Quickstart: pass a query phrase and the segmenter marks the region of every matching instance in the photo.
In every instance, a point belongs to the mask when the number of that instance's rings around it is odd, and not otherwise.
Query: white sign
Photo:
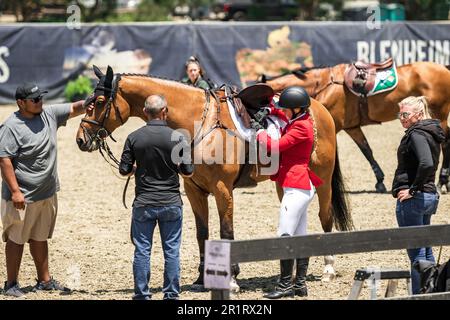
[[[230,243],[221,242],[213,241],[205,241],[205,255],[204,278],[204,284],[205,288],[216,289],[229,289],[231,277],[230,272]]]
[[[4,58],[9,56],[9,51],[8,47],[4,46],[0,46],[0,83],[4,83],[7,82],[10,76],[10,70]]]
[[[381,62],[390,57],[394,58],[395,61],[398,66],[421,61],[429,61],[446,65],[450,64],[450,40],[407,40],[398,39],[394,40],[366,41],[357,41],[357,60],[367,62],[376,62],[378,55]]]

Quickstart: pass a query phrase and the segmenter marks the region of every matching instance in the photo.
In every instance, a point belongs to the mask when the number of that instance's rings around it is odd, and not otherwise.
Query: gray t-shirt
[[[41,114],[31,119],[28,119],[22,116],[19,111],[13,113],[0,127],[0,157],[7,157],[11,158],[20,190],[24,194],[26,203],[34,202],[48,198],[55,194],[59,189],[59,182],[57,172],[57,129],[61,126],[65,125],[70,113],[71,104],[62,104],[51,106],[45,106]],[[11,193],[4,179],[2,182],[2,199],[11,200]]]

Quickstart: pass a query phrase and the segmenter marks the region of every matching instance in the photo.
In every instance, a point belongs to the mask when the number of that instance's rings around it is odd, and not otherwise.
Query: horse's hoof
[[[199,275],[199,276],[196,281],[193,282],[193,285],[199,285],[203,286],[204,284],[204,280],[202,275]]]
[[[446,194],[450,189],[449,190],[450,184],[450,183],[444,184],[443,185],[440,181],[437,185],[437,192],[440,194]]]
[[[327,273],[323,274],[321,281],[324,282],[330,282],[334,280],[336,276],[334,273]]]
[[[386,193],[387,191],[387,190],[383,182],[377,182],[375,186],[376,192],[379,193]]]
[[[230,293],[235,294],[239,293],[240,289],[239,285],[237,284],[236,279],[232,278],[230,282]]]
[[[330,282],[334,280],[336,276],[336,273],[332,265],[326,265],[323,272],[322,278],[322,282]]]

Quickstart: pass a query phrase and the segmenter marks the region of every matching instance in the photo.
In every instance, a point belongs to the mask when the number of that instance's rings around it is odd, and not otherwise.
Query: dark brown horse
[[[439,179],[439,187],[446,186],[447,191],[450,191],[449,175],[450,171],[450,135],[447,122],[450,109],[450,72],[445,66],[430,62],[418,62],[397,67],[398,77],[398,85],[394,90],[368,97],[368,103],[366,112],[360,110],[358,97],[353,94],[344,84],[344,72],[350,64],[340,64],[333,67],[323,68],[313,68],[308,70],[294,71],[289,74],[268,79],[264,75],[260,82],[265,82],[278,92],[289,86],[298,85],[305,87],[310,95],[322,103],[330,112],[335,122],[336,131],[345,130],[356,143],[370,164],[377,180],[376,187],[377,192],[385,192],[384,179],[384,174],[374,157],[371,149],[362,131],[361,126],[394,120],[399,110],[398,103],[403,99],[409,96],[426,96],[430,103],[430,111],[433,117],[439,119],[446,134],[446,141],[442,144],[443,154],[443,162]]]
[[[118,74],[113,77],[112,69],[108,68],[107,74],[103,75],[97,68],[96,73],[100,80],[95,91],[95,108],[92,115],[87,115],[83,118],[77,133],[76,141],[82,151],[95,151],[103,139],[133,116],[144,120],[143,107],[145,98],[153,94],[161,94],[166,97],[169,107],[168,123],[172,128],[185,130],[190,137],[196,137],[194,145],[194,162],[200,149],[201,161],[196,165],[193,177],[184,179],[184,188],[195,216],[200,257],[199,276],[195,284],[203,284],[204,243],[208,238],[208,195],[212,194],[215,198],[220,219],[220,235],[222,239],[234,239],[233,220],[233,188],[244,166],[237,161],[245,150],[245,144],[234,145],[231,150],[224,150],[230,145],[222,143],[229,139],[235,127],[224,99],[225,91],[206,91],[177,82],[144,75]],[[311,106],[311,114],[316,119],[317,139],[316,148],[312,158],[311,168],[323,179],[324,184],[317,189],[320,207],[319,216],[324,232],[331,232],[334,223],[339,230],[351,229],[352,221],[346,205],[338,162],[336,156],[336,138],[333,120],[326,108],[314,99]],[[254,181],[263,181],[269,177],[257,175],[256,166],[252,169]],[[238,266],[233,266],[234,276],[238,273]],[[228,161],[230,154],[233,154],[232,161]],[[217,154],[221,154],[222,159],[217,159]]]

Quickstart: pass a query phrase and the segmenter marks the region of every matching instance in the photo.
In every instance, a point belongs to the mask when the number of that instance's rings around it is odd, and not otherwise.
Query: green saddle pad
[[[392,90],[397,86],[398,82],[398,77],[396,69],[395,64],[390,68],[382,71],[377,72],[374,88],[372,89],[368,95],[369,96],[370,96],[383,92],[387,91]]]

